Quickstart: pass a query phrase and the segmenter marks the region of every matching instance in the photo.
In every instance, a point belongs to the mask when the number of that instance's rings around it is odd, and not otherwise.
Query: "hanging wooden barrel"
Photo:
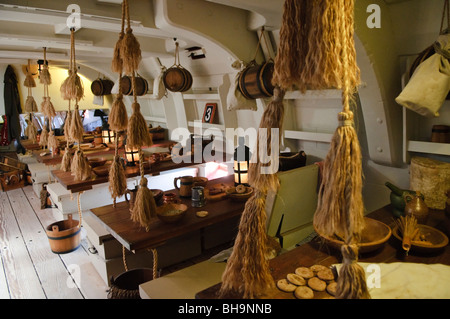
[[[147,94],[148,90],[148,84],[147,80],[139,76],[135,76],[136,96],[141,96]],[[123,95],[133,95],[132,82],[132,77],[130,76],[123,76],[120,81],[120,85],[122,90]]]
[[[261,65],[259,65],[252,63],[240,73],[238,81],[238,86],[240,91],[244,97],[248,99],[265,98],[273,96],[273,91],[274,87],[272,84],[272,80],[274,65],[272,60]]]
[[[110,289],[107,296],[108,299],[140,299],[139,289],[139,285],[144,283],[153,279],[153,270],[148,268],[138,268],[126,271],[117,276],[115,279],[111,276],[110,281]]]
[[[169,68],[164,72],[163,77],[163,83],[167,89],[173,92],[184,92],[190,89],[193,83],[193,79],[191,73],[186,69],[178,65],[179,66],[173,66]]]
[[[114,82],[110,80],[106,79],[99,79],[101,78],[94,80],[91,85],[91,89],[92,93],[96,96],[108,95],[111,94],[112,87],[114,86]]]
[[[67,220],[58,221],[47,226],[46,231],[50,246],[52,252],[59,254],[63,254],[71,252],[75,250],[80,246],[81,240],[81,233],[80,235],[81,228],[78,220],[72,219],[72,215],[70,213]]]

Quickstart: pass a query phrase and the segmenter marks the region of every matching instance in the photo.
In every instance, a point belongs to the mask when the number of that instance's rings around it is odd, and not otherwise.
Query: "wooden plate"
[[[419,235],[424,235],[424,240],[413,240],[411,243],[411,247],[410,252],[433,252],[437,250],[441,249],[447,245],[449,241],[448,237],[440,231],[430,226],[418,224],[419,230]],[[392,232],[395,238],[401,242],[402,240],[398,226],[395,226]]]

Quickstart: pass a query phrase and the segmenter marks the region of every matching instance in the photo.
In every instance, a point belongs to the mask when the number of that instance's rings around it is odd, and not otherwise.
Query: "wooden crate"
[[[6,191],[22,187],[28,184],[27,177],[27,165],[15,159],[5,156],[0,156],[0,184],[2,191]]]

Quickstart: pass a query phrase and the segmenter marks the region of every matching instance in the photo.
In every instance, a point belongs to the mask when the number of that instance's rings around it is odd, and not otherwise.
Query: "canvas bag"
[[[445,33],[440,35],[434,45],[435,53],[424,61],[417,67],[409,81],[399,96],[394,100],[399,104],[425,117],[439,117],[439,110],[444,102],[450,90],[450,33]]]
[[[153,86],[153,96],[158,100],[162,99],[166,94],[167,93],[166,88],[163,81],[163,75],[166,69],[164,66],[161,66],[161,71],[157,77],[157,78],[154,79]]]
[[[256,100],[249,100],[244,97],[239,89],[239,80],[240,72],[245,68],[243,63],[240,61],[235,61],[232,65],[233,69],[241,70],[235,74],[234,78],[234,82],[231,83],[227,96],[227,107],[228,111],[237,110],[249,110],[256,111],[257,107]]]

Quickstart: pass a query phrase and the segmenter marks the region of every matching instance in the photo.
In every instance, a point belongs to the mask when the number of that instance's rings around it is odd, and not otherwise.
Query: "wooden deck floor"
[[[58,220],[52,208],[40,209],[40,200],[30,185],[22,188],[0,193],[0,299],[106,299],[108,287],[95,269],[89,257],[89,250],[90,244],[86,237],[84,228],[82,228],[82,246],[69,254],[56,254],[51,251],[45,229],[49,225]],[[230,247],[233,243],[226,243],[206,251],[201,255],[175,265],[159,270],[161,276],[205,260],[225,249]]]
[[[51,251],[45,230],[46,226],[56,221],[51,208],[40,209],[40,202],[30,185],[25,187],[0,193],[0,299],[91,299],[106,298],[108,288],[88,258],[88,243],[84,234],[82,234],[82,246],[75,251],[67,254],[56,254]]]

